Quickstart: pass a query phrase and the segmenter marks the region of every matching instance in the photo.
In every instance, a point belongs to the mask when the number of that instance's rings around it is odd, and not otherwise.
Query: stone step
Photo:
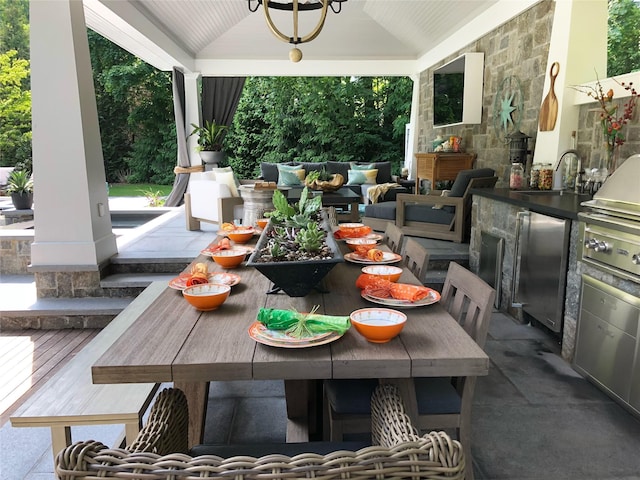
[[[162,281],[167,283],[172,279],[176,277],[178,273],[185,269],[183,268],[174,273],[156,273],[152,272],[130,273],[116,273],[105,276],[100,283],[101,287],[105,290],[105,294],[114,297],[134,297],[141,293],[148,285],[155,281]],[[135,268],[135,272],[139,272],[144,265],[139,265],[140,268]]]
[[[2,283],[2,310],[0,314],[0,330],[31,329],[95,328],[103,328],[131,302],[134,297],[52,298],[37,298],[35,283],[24,281],[24,276],[3,276]]]

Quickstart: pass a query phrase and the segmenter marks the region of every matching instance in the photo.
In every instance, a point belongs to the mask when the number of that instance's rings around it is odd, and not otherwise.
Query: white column
[[[404,166],[409,170],[409,178],[414,179],[416,178],[415,163],[415,158],[414,156],[418,148],[418,117],[420,110],[420,73],[417,73],[411,76],[413,83],[411,108],[409,128],[409,138],[404,140],[407,147],[405,154]]]
[[[35,238],[31,251],[32,267],[65,266],[71,270],[96,270],[98,264],[117,253],[116,239],[112,231],[96,103],[82,0],[31,0],[30,7],[34,188]]]
[[[563,152],[570,148],[571,132],[577,130],[578,125],[579,107],[573,102],[574,94],[570,87],[594,80],[596,70],[600,78],[606,78],[607,54],[607,27],[608,9],[606,0],[595,0],[585,1],[581,0],[561,1],[556,0],[543,95],[541,102],[550,90],[551,80],[549,74],[553,62],[558,62],[560,68],[555,83],[555,91],[558,101],[558,113],[554,130],[548,131],[537,131],[533,163],[551,163],[555,168]]]
[[[199,83],[200,78],[200,74],[189,74],[185,73],[185,115],[187,127],[187,136],[192,130],[191,124],[200,125],[201,117],[201,103]],[[187,138],[187,145],[191,166],[201,165],[202,161],[197,151],[196,151],[198,136],[194,135]]]

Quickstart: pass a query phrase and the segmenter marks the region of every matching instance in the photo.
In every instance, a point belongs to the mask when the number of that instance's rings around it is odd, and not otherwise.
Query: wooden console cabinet
[[[439,152],[437,153],[416,153],[416,194],[420,194],[420,183],[421,179],[430,179],[432,188],[434,190],[436,181],[454,181],[459,171],[472,168],[476,154],[466,153],[451,153]]]

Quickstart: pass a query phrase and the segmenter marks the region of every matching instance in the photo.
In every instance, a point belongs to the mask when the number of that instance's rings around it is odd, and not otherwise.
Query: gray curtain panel
[[[174,67],[172,75],[173,85],[173,97],[174,109],[177,137],[177,165],[183,167],[190,167],[190,163],[187,146],[187,137],[185,119],[185,90],[184,73]],[[178,173],[175,178],[173,188],[165,203],[166,206],[178,206],[182,204],[188,183],[189,177],[189,173]]]
[[[243,88],[245,81],[245,77],[204,77],[202,80],[202,122],[215,120],[218,124],[231,125]]]

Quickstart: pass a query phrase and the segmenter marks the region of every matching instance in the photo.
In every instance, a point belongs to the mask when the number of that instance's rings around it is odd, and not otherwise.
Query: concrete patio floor
[[[640,421],[579,375],[561,357],[557,340],[542,329],[520,324],[504,313],[494,312],[485,349],[491,358],[490,375],[479,379],[473,408],[473,463],[477,479],[542,480],[587,480],[640,479]],[[244,443],[285,440],[285,415],[284,388],[280,381],[266,382],[216,382],[211,385],[205,441],[211,443]],[[0,427],[0,480],[54,480],[49,430],[42,428],[13,428],[8,422]],[[186,232],[183,215],[179,213],[170,221],[138,238],[131,237],[120,251],[120,255],[159,257],[181,255],[194,257],[215,236],[216,226],[203,224],[203,232]],[[97,439],[110,446],[122,430],[116,426],[73,428],[73,439]],[[435,255],[464,254],[465,246],[424,240]],[[4,301],[6,292],[0,284],[0,295]]]

